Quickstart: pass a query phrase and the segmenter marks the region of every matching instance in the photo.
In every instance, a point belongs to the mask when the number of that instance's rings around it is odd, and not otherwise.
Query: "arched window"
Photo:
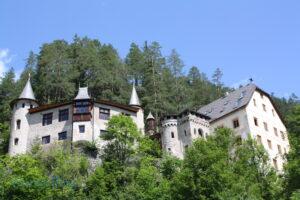
[[[198,132],[199,136],[203,137],[203,131],[200,127],[198,130]]]
[[[172,138],[176,137],[174,136],[174,132],[171,132],[171,138]]]
[[[20,129],[21,125],[21,120],[18,119],[16,123],[16,129]]]
[[[14,140],[14,145],[18,145],[19,140],[20,139],[16,138]]]

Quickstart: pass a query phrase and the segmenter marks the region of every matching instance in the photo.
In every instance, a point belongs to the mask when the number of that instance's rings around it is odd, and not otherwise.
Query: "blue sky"
[[[231,86],[245,82],[248,78],[253,77],[256,83],[268,92],[273,92],[279,96],[285,96],[294,92],[300,96],[300,1],[296,0],[283,1],[279,0],[210,0],[203,1],[197,0],[153,0],[149,1],[137,0],[53,0],[1,0],[0,5],[0,73],[13,66],[17,72],[21,72],[30,49],[37,53],[41,45],[46,42],[50,42],[55,39],[64,39],[70,42],[75,34],[99,39],[102,43],[111,43],[118,51],[120,56],[124,58],[128,51],[131,41],[142,45],[144,41],[158,41],[163,48],[163,54],[168,55],[173,47],[179,52],[186,66],[186,72],[193,64],[210,77],[216,67],[220,67],[224,73],[223,81],[226,85]]]

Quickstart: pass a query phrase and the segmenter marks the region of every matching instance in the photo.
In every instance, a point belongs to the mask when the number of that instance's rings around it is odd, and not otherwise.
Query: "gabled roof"
[[[24,88],[23,89],[22,93],[20,94],[19,99],[27,99],[36,100],[35,97],[30,81],[30,79],[29,77]]]
[[[91,99],[88,93],[88,87],[80,87],[78,91],[78,93],[76,97],[75,96],[75,100],[80,100]]]
[[[134,85],[133,86],[131,96],[129,104],[131,106],[141,106],[140,103],[139,98]]]
[[[239,88],[232,92],[228,94],[224,97],[217,100],[199,109],[198,112],[208,116],[211,118],[211,121],[215,121],[225,116],[246,106],[247,106],[251,99],[255,91],[258,91],[268,97],[273,105],[274,108],[278,114],[282,121],[284,121],[282,116],[281,116],[272,99],[270,95],[266,92],[261,89],[254,84],[252,83],[251,83],[247,85]]]

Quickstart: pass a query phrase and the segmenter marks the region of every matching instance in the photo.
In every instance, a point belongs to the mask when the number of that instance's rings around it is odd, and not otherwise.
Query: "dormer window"
[[[79,102],[75,102],[75,106],[74,113],[78,114],[89,113],[89,108],[90,102],[88,101],[77,101]]]

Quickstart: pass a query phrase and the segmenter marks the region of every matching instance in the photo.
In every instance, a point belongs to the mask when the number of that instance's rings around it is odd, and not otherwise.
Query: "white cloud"
[[[6,71],[8,66],[7,66],[12,60],[12,55],[11,57],[10,53],[8,49],[0,49],[0,76]]]

